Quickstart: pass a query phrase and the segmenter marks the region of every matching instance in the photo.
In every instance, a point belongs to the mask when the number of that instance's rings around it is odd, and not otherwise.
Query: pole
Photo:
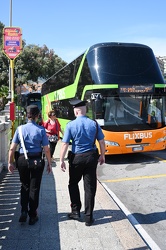
[[[12,82],[11,75],[12,74],[10,64],[9,65],[9,93],[7,98],[9,103],[11,100],[11,87],[12,83],[10,82]],[[9,26],[12,27],[12,0],[10,0],[10,5],[9,20]]]
[[[9,66],[9,93],[7,98],[10,103],[11,99],[11,88],[12,84],[11,73],[12,75],[10,64]],[[10,0],[10,5],[9,20],[9,26],[12,27],[12,0]],[[11,62],[10,63],[11,65]]]
[[[15,110],[14,98],[14,58],[13,60],[11,59],[10,60],[11,77],[11,105],[12,103]],[[14,120],[16,119],[14,118],[13,117],[12,122],[12,139],[14,135]],[[14,115],[14,117],[16,116],[15,115],[15,114]],[[14,110],[14,113],[15,113],[15,112]]]
[[[10,0],[10,27],[12,27],[12,0]]]
[[[10,63],[11,73],[11,101],[14,102],[14,59],[10,59]]]
[[[9,77],[10,81],[10,85],[11,97],[10,95],[11,103],[15,104],[14,103],[14,60],[10,59],[10,67],[9,65],[10,71],[9,70],[10,74],[10,76]],[[12,27],[12,0],[10,0],[10,19],[9,17],[10,21],[10,27]],[[14,135],[14,120],[12,120],[12,139]]]

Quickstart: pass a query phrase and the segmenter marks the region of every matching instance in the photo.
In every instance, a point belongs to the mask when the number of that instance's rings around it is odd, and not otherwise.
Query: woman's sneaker
[[[51,163],[52,162],[54,167],[57,165],[55,159],[51,159]]]
[[[68,218],[75,220],[79,220],[80,218],[80,212],[78,211],[74,211],[76,212],[72,212],[68,214]]]

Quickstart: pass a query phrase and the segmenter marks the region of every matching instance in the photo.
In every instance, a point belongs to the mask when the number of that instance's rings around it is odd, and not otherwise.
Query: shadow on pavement
[[[57,207],[54,176],[47,174],[46,170],[44,170],[41,187],[38,213],[39,217],[39,221],[35,225],[31,226],[28,224],[28,220],[24,223],[19,223],[18,221],[20,214],[20,184],[19,175],[16,169],[13,175],[6,171],[2,171],[0,175],[0,249],[7,250],[30,250],[42,250],[49,249],[60,250],[60,242],[58,220],[57,211]]]

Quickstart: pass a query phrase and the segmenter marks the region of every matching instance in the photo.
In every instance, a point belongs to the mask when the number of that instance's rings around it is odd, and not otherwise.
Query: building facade
[[[162,73],[166,81],[166,56],[156,56],[157,61],[160,67]]]

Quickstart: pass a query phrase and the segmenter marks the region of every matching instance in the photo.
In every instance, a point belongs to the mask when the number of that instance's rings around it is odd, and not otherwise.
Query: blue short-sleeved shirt
[[[66,143],[69,143],[71,139],[72,141],[72,152],[75,153],[82,153],[87,151],[96,149],[96,145],[94,145],[95,137],[95,135],[97,140],[102,140],[104,137],[104,135],[99,125],[97,123],[98,129],[97,136],[96,133],[97,129],[96,124],[96,122],[90,119],[86,116],[79,116],[74,120],[72,121],[67,124],[66,128],[62,141]]]
[[[41,126],[40,126],[33,121],[28,121],[28,123],[24,125],[22,125],[22,133],[24,141],[25,147],[28,153],[37,153],[42,151],[42,146],[45,146],[49,144],[47,134],[46,136],[45,128]],[[15,132],[14,136],[12,140],[13,143],[20,144],[20,148],[18,152],[23,153],[23,150],[20,141],[21,141],[20,138],[18,131],[18,127]]]

